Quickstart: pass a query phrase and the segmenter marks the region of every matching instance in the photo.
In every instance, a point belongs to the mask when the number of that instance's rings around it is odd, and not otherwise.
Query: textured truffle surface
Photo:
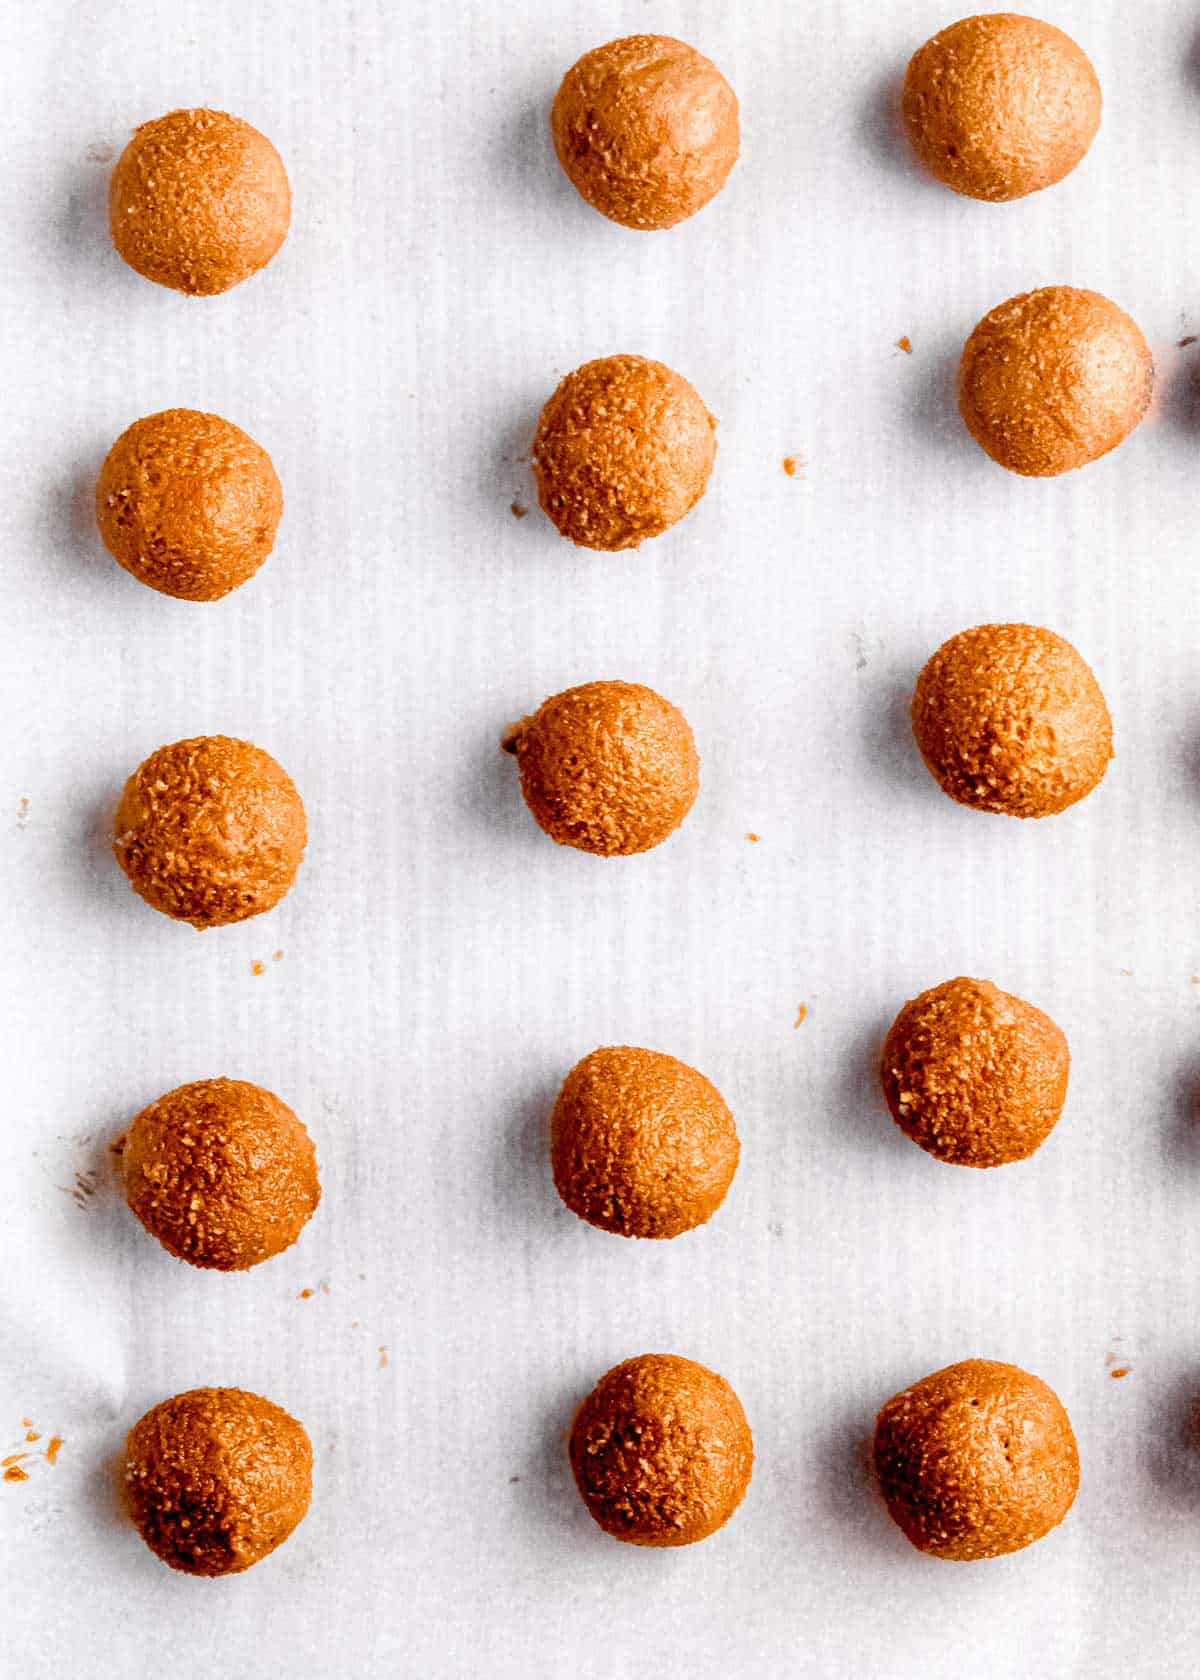
[[[597,681],[573,688],[546,699],[536,712],[509,731],[502,745],[517,758],[524,799],[538,823],[556,842],[600,855],[627,855],[649,850],[669,837],[690,811],[699,790],[699,760],[690,726],[680,711],[650,688],[621,681]]]
[[[190,738],[160,748],[144,761],[126,783],[115,817],[114,853],[137,893],[155,909],[200,928],[237,922],[269,910],[289,891],[303,856],[307,835],[304,805],[290,777],[268,753],[250,743],[223,736]]]
[[[179,109],[138,127],[116,164],[110,185],[109,214],[113,243],[124,260],[142,276],[192,296],[222,293],[267,265],[284,241],[290,221],[291,193],[284,165],[271,142],[247,122],[219,110]]]
[[[587,363],[564,378],[542,410],[532,451],[540,504],[562,535],[577,545],[605,551],[626,550],[658,536],[683,518],[704,494],[716,456],[716,421],[688,381],[661,363],[638,356],[616,355]]]
[[[134,1214],[171,1254],[196,1266],[226,1271],[245,1269],[277,1254],[293,1244],[321,1199],[315,1150],[305,1127],[288,1106],[268,1091],[245,1081],[217,1078],[184,1085],[169,1092],[138,1114],[127,1131],[122,1161],[126,1198]]]
[[[753,1468],[753,1441],[741,1402],[726,1380],[700,1364],[675,1355],[649,1354],[627,1360],[607,1372],[578,1410],[570,1435],[570,1462],[580,1494],[595,1522],[617,1539],[647,1547],[681,1546],[707,1538],[726,1522],[745,1496]]]
[[[1077,1447],[1068,1414],[1046,1383],[1013,1365],[973,1358],[934,1373],[887,1401],[877,1420],[873,1455],[880,1485],[893,1519],[916,1549],[952,1561],[973,1561],[1015,1552],[1039,1540],[1062,1521],[1075,1499],[1080,1478]]]
[[[912,1140],[944,1162],[976,1167],[990,1167],[1025,1159],[1036,1151],[1058,1122],[1067,1094],[1070,1054],[1065,1036],[1046,1013],[986,981],[958,977],[926,991],[904,1005],[886,1037],[881,1068],[883,1088],[893,1119]]]
[[[720,191],[737,159],[740,145],[738,99],[717,66],[686,43],[661,35],[636,35],[609,42],[585,54],[565,76],[552,106],[551,125],[555,148],[564,171],[585,200],[611,220],[636,229],[667,229],[697,212]]]
[[[970,335],[960,361],[959,401],[962,418],[975,440],[1000,465],[1023,476],[1052,477],[1085,465],[1115,449],[1142,420],[1150,404],[1154,374],[1152,354],[1139,327],[1122,309],[1098,292],[1056,285],[1016,296],[990,310]]]
[[[1090,793],[1101,780],[1112,757],[1112,723],[1104,697],[1092,670],[1068,641],[1048,630],[1021,624],[981,625],[950,638],[929,658],[918,679],[910,709],[915,739],[930,772],[953,800],[983,811],[1033,818],[1060,813]]]
[[[706,1222],[723,1201],[739,1162],[739,1143],[733,1117],[719,1092],[700,1072],[671,1056],[642,1048],[608,1047],[593,1051],[569,1071],[551,1117],[551,1155],[554,1183],[563,1200],[579,1217],[604,1230],[630,1237],[670,1238]]]
[[[102,466],[96,489],[96,514],[101,536],[112,557],[138,580],[165,594],[194,601],[216,601],[252,577],[270,553],[283,508],[282,490],[269,454],[236,425],[215,415],[182,409],[161,412],[136,421],[117,439]]]
[[[1087,152],[1100,124],[1102,99],[1097,75],[1084,51],[1059,28],[1029,17],[1008,12],[968,17],[939,32],[917,51],[909,65],[903,92],[903,114],[916,155],[935,176],[957,192],[980,200],[1014,200],[1056,183],[1074,169]]]
[[[279,1406],[256,1394],[232,1388],[200,1388],[174,1396],[150,1410],[132,1428],[126,1442],[124,1480],[130,1515],[146,1544],[168,1566],[192,1575],[217,1576],[238,1573],[255,1564],[284,1542],[307,1513],[311,1496],[312,1448],[304,1427]]]

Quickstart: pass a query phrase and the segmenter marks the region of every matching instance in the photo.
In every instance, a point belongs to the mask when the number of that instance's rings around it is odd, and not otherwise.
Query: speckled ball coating
[[[936,1372],[890,1399],[878,1415],[873,1453],[879,1483],[893,1519],[916,1549],[950,1561],[975,1561],[1019,1551],[1045,1536],[1064,1519],[1080,1485],[1078,1451],[1070,1420],[1058,1397],[1043,1381],[1013,1365],[973,1358]]]
[[[290,222],[291,193],[283,163],[272,143],[249,123],[219,110],[179,109],[138,127],[116,164],[110,184],[109,215],[112,240],[121,257],[142,276],[191,296],[223,293],[267,265],[285,240]]]
[[[986,981],[959,977],[927,990],[903,1006],[886,1037],[880,1075],[890,1112],[897,1125],[922,1148],[944,1162],[983,1169],[1026,1159],[1040,1147],[1059,1120],[1067,1094],[1070,1059],[1066,1038],[1048,1014]]]
[[[223,736],[190,738],[158,749],[129,777],[116,813],[114,853],[137,893],[154,908],[199,929],[236,922],[269,910],[289,891],[306,848],[307,832],[304,807],[293,781],[269,754],[250,743]]]
[[[578,546],[610,552],[633,548],[665,532],[691,510],[705,492],[716,456],[716,421],[688,381],[661,363],[635,355],[616,355],[587,363],[563,379],[542,410],[532,451],[540,505],[562,534]]]
[[[306,1514],[311,1500],[312,1447],[304,1427],[275,1403],[255,1394],[232,1388],[200,1388],[173,1396],[146,1413],[129,1432],[125,1449],[124,1485],[131,1518],[148,1547],[171,1568],[193,1575],[214,1577],[238,1573],[258,1562],[286,1540]]]
[[[1010,13],[995,13],[965,18],[934,35],[911,59],[904,84],[903,114],[915,152],[932,174],[959,193],[985,201],[1011,201],[1054,184],[1071,172],[1087,153],[1101,121],[1102,95],[1096,72],[1083,50],[1061,30],[1037,19]]]
[[[714,63],[686,43],[662,35],[636,35],[609,42],[585,54],[564,77],[552,107],[551,128],[561,167],[586,201],[609,219],[635,229],[666,229],[695,214],[720,191],[738,157],[740,141],[738,99]]]
[[[977,325],[964,348],[959,370],[959,407],[967,429],[990,457],[1008,470],[1030,478],[1055,476],[1095,461],[1119,445],[1145,416],[1151,399],[1154,377],[1153,358],[1141,330],[1121,308],[1097,292],[1055,285],[1015,296],[990,311]]]
[[[555,694],[508,732],[501,745],[517,759],[525,801],[540,826],[555,842],[600,855],[628,855],[647,851],[665,841],[688,815],[699,791],[699,760],[691,729],[682,713],[651,688],[620,681],[597,681]]]
[[[320,1200],[316,1153],[306,1128],[289,1107],[271,1093],[246,1081],[216,1078],[179,1086],[136,1115],[126,1133],[122,1165],[127,1203],[144,1226],[173,1255],[196,1266],[226,1271],[247,1269],[293,1245]]]
[[[741,1402],[726,1380],[700,1364],[675,1355],[649,1354],[627,1360],[607,1372],[578,1410],[570,1433],[570,1462],[581,1497],[595,1521],[615,1539],[650,1547],[682,1546],[705,1539],[725,1524],[746,1495],[753,1467],[753,1441]]]
[[[982,625],[953,636],[933,654],[919,675],[911,706],[914,736],[927,766],[948,797],[978,810],[1031,819],[1061,813],[1091,792],[1102,779],[1112,757],[1112,723],[1104,696],[1092,671],[1070,642],[1048,630],[1023,624]]]
[[[271,551],[283,509],[282,489],[269,454],[240,428],[216,415],[178,408],[136,420],[117,440],[103,463],[96,487],[96,516],[102,539],[113,558],[139,581],[169,596],[195,601],[219,600],[253,576]]]

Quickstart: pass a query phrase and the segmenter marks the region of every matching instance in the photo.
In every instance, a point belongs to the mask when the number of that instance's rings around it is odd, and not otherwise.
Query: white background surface
[[[8,80],[0,209],[5,304],[0,821],[7,979],[4,1215],[0,1223],[0,1449],[19,1449],[22,1417],[66,1439],[58,1463],[0,1491],[5,1658],[24,1676],[842,1676],[1192,1675],[1200,1468],[1189,1419],[1200,1390],[1197,1079],[1200,1075],[1200,666],[1196,654],[1198,417],[1184,335],[1200,331],[1200,17],[1189,3],[1056,0],[1041,9],[1086,46],[1104,82],[1105,124],[1087,162],[1061,187],[1009,207],[964,202],[916,173],[894,131],[893,96],[910,52],[956,13],[942,0],[535,4],[275,0],[9,1],[0,18]],[[864,1469],[875,1410],[896,1387],[970,1354],[1017,1361],[1059,1390],[1081,1438],[1083,1490],[1064,1527],[1024,1555],[967,1568],[921,1558],[890,1524]],[[1094,665],[1114,712],[1118,757],[1099,792],[1061,818],[1026,826],[953,807],[921,768],[904,714],[916,670],[946,635],[986,619],[1025,619],[1066,633]],[[108,1148],[140,1106],[177,1082],[219,1073],[258,1080],[292,1103],[316,1136],[326,1195],[297,1248],[247,1276],[206,1275],[171,1261],[118,1199]],[[1013,292],[1056,281],[1098,287],[1142,323],[1159,364],[1156,412],[1124,448],[1083,472],[1042,484],[1004,475],[962,433],[949,388],[958,348],[981,313]],[[160,742],[219,730],[259,741],[293,773],[308,803],[312,845],[295,891],[271,917],[200,936],[147,910],[107,855],[110,814],[125,775]],[[565,1069],[601,1042],[666,1048],[709,1073],[737,1113],[744,1163],[713,1224],[665,1246],[631,1245],[583,1226],[557,1203],[546,1164],[547,1112]],[[132,1421],[171,1391],[222,1382],[264,1391],[306,1422],[318,1458],[312,1514],[282,1551],[238,1580],[199,1582],[163,1569],[119,1515],[111,1469]],[[584,49],[637,28],[682,34],[718,60],[742,100],[743,159],[717,202],[671,234],[635,235],[590,212],[556,170],[546,120],[557,79]],[[752,1492],[733,1522],[705,1545],[664,1555],[612,1544],[577,1502],[562,1447],[574,1406],[609,1364],[643,1350],[681,1351],[725,1372],[743,1397],[759,1450]],[[616,350],[657,355],[691,378],[722,423],[713,487],[682,527],[636,554],[572,551],[536,510],[524,457],[540,405],[564,371]],[[1075,1055],[1067,1115],[1033,1162],[984,1175],[940,1166],[890,1125],[873,1072],[883,1029],[906,996],[958,972],[987,976],[1050,1010]],[[114,436],[139,415],[179,404],[226,414],[272,450],[287,496],[278,550],[255,582],[217,606],[178,604],[138,586],[104,554],[90,516],[93,477]],[[269,270],[221,299],[189,301],[136,278],[106,242],[106,177],[133,124],[185,103],[232,109],[278,143],[296,193],[291,238]],[[610,675],[652,683],[686,710],[703,754],[702,799],[678,836],[650,856],[611,863],[552,847],[525,813],[501,729],[561,686]]]

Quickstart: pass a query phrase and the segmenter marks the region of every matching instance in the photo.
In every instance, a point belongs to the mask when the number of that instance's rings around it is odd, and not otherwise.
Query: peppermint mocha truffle
[[[1055,285],[1015,296],[990,311],[976,326],[965,346],[959,369],[959,407],[969,432],[992,459],[1014,473],[1034,477],[1053,477],[1093,462],[1119,445],[1147,414],[1153,387],[1153,358],[1141,330],[1123,310],[1096,291]]]
[[[700,1364],[676,1355],[648,1354],[625,1361],[607,1372],[580,1407],[570,1432],[569,1457],[579,1492],[593,1519],[612,1537],[633,1544],[655,1547],[681,1546],[705,1539],[725,1524],[744,1498],[753,1468],[753,1441],[741,1403],[727,1380]]]
[[[247,1269],[293,1245],[320,1200],[316,1153],[306,1128],[289,1107],[271,1093],[246,1081],[216,1078],[180,1086],[137,1114],[126,1134],[122,1161],[126,1198],[133,1213],[171,1254],[198,1267],[229,1271]]]
[[[609,552],[638,547],[645,540],[659,536],[684,517],[705,493],[716,455],[716,421],[689,382],[660,362],[633,355],[616,355],[587,363],[563,379],[542,410],[532,451],[540,505],[562,534],[578,546]]]
[[[550,113],[553,139],[562,168],[584,199],[612,221],[637,229],[668,228],[696,213],[720,191],[737,159],[740,141],[737,97],[717,66],[689,45],[665,35],[635,35],[607,43],[585,54],[564,77]]]
[[[1034,18],[1003,12],[965,18],[938,33],[916,52],[908,67],[903,94],[903,114],[914,150],[930,172],[957,192],[980,200],[1011,201],[1056,183],[1072,171],[1087,152],[1100,124],[1102,99],[1098,78],[1085,52],[1062,30]]]
[[[919,675],[910,709],[914,735],[927,767],[950,799],[981,810],[1030,819],[1060,813],[1090,793],[1102,779],[1113,755],[1111,718],[1101,689],[1089,666],[1069,642],[1049,630],[1022,624],[976,626],[951,638],[933,654]]]
[[[698,1071],[669,1055],[640,1048],[611,1047],[594,1050],[569,1072],[552,1115],[551,1154],[554,1183],[563,1201],[576,1215],[601,1229],[629,1237],[671,1238],[706,1222],[722,1203],[737,1168],[740,1147],[732,1114],[717,1089]]]
[[[1079,1456],[1069,1417],[1057,1396],[1043,1381],[1013,1365],[974,1358],[936,1372],[890,1399],[878,1415],[873,1454],[880,1487],[894,1521],[917,1550],[951,1561],[970,1561],[995,1557],[1023,1549],[1046,1535],[1063,1520],[1075,1499],[1079,1483]]]
[[[113,559],[140,581],[165,594],[194,602],[220,599],[253,576],[270,553],[283,508],[282,490],[269,454],[240,428],[216,415],[185,409],[164,411],[136,421],[116,441],[103,464],[96,487],[96,515],[101,536]]]
[[[133,269],[150,280],[192,296],[223,293],[267,265],[287,236],[291,210],[291,192],[283,163],[271,142],[250,124],[224,112],[200,108],[176,110],[137,128],[114,168],[109,195],[110,230],[116,250]]]
[[[198,1388],[172,1397],[147,1412],[130,1430],[125,1448],[124,1483],[130,1517],[149,1548],[171,1568],[193,1575],[214,1577],[238,1573],[260,1561],[288,1538],[307,1512],[311,1500],[312,1447],[304,1427],[279,1406],[261,1396],[234,1388]]]
[[[293,781],[269,754],[250,743],[223,736],[188,738],[160,748],[144,761],[127,782],[115,816],[114,853],[136,892],[152,907],[199,929],[237,922],[270,910],[291,888],[308,840],[304,807]]]
[[[904,1005],[888,1033],[882,1054],[881,1077],[888,1106],[897,1126],[926,1151],[947,1163],[984,1168],[1026,1159],[1039,1148],[1060,1118],[1068,1087],[1069,1053],[1066,1037],[1047,1014],[985,980],[956,978],[926,991]]]
[[[699,760],[690,726],[681,712],[651,688],[622,681],[596,681],[567,690],[546,699],[536,712],[510,728],[501,745],[517,759],[525,801],[539,825],[557,843],[604,856],[638,854],[659,845],[677,829],[692,807],[699,791]]]

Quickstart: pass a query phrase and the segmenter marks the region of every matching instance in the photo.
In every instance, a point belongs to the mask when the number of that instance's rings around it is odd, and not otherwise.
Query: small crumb
[[[794,1027],[798,1028],[803,1024],[807,1016],[807,1006],[802,1003],[799,1006],[797,1017],[794,1023]]]
[[[31,1455],[24,1452],[17,1452],[0,1459],[0,1468],[7,1469],[18,1464]]]
[[[1126,977],[1132,977],[1133,973],[1131,969],[1124,968],[1119,972]]]
[[[45,1450],[45,1459],[51,1465],[55,1465],[60,1450],[63,1445],[63,1438],[56,1436],[52,1436]]]
[[[1127,1365],[1114,1367],[1109,1373],[1110,1377],[1114,1379],[1121,1379],[1127,1376],[1130,1372],[1132,1368]]]
[[[3,1476],[4,1482],[17,1483],[29,1480],[28,1473],[18,1464],[13,1464],[4,1469]]]
[[[760,836],[757,832],[746,832],[746,840],[753,843],[758,843],[760,840]]]
[[[514,1485],[520,1483],[521,1479],[519,1475],[509,1476],[509,1484]]]
[[[30,809],[30,802],[28,797],[21,797],[18,803],[17,814],[17,825],[20,827],[25,827],[27,823]]]
[[[782,459],[782,468],[785,474],[790,477],[795,477],[803,464],[802,458],[790,455]]]
[[[1186,335],[1177,342],[1177,348],[1186,348],[1198,342],[1197,335]]]
[[[314,1290],[310,1287],[306,1287],[299,1292],[298,1299],[305,1300],[311,1299],[314,1294]]]
[[[527,515],[529,510],[525,505],[518,501],[514,500],[511,504],[511,512],[514,517],[518,519],[524,519]]]
[[[1194,975],[1190,977],[1190,981],[1193,985],[1200,984],[1200,976]]]
[[[40,1432],[28,1427],[25,1436],[26,1443],[33,1443],[41,1439]]]
[[[272,953],[272,959],[274,962],[278,962],[282,960],[284,956],[284,952],[282,949],[278,949]]]
[[[260,960],[254,960],[250,966],[250,971],[252,975],[257,977],[262,975],[265,971],[265,964]]]
[[[388,1367],[389,1362],[387,1349],[386,1345],[380,1345],[379,1350],[379,1368],[384,1369]]]
[[[896,347],[906,354],[912,355],[913,351],[912,343],[908,335],[903,335],[896,342]]]
[[[22,1419],[22,1427],[26,1429],[33,1427],[31,1418],[26,1417]]]
[[[321,1280],[319,1283],[318,1288],[321,1293],[327,1296],[330,1294],[330,1287],[327,1281]]]

